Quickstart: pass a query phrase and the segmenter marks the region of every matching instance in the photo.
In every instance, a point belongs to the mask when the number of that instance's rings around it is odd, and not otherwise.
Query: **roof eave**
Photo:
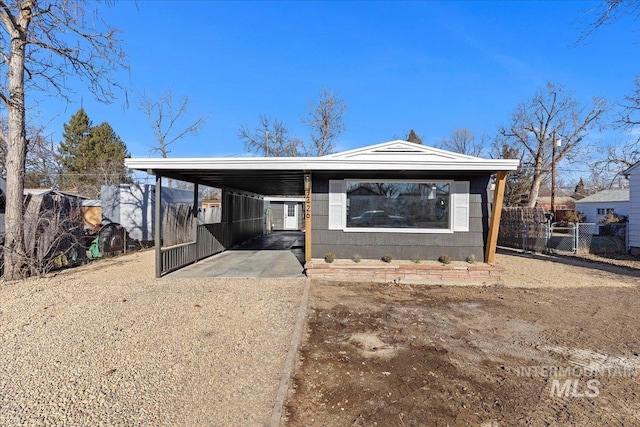
[[[295,158],[222,158],[156,159],[125,159],[126,166],[130,168],[144,171],[149,170],[201,170],[205,169],[218,170],[305,170],[314,171],[369,170],[460,171],[478,171],[491,172],[516,170],[519,164],[518,160],[503,159],[468,161],[439,161],[435,162],[413,161],[384,161],[332,159],[327,157],[317,158]]]

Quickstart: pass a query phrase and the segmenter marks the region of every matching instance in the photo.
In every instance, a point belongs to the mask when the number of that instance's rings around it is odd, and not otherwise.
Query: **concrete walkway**
[[[235,248],[231,249],[169,274],[164,277],[175,279],[180,278],[214,277],[243,278],[297,278],[304,277],[302,264],[304,257],[304,233],[298,232],[284,231],[286,232],[276,232],[261,236]]]

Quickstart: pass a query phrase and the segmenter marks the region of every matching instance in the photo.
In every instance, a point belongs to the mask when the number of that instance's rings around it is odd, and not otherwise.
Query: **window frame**
[[[344,194],[343,199],[345,202],[342,207],[342,212],[343,224],[342,231],[350,233],[354,232],[393,233],[435,234],[454,234],[454,218],[455,204],[454,200],[455,188],[455,180],[444,180],[438,179],[434,180],[414,179],[371,179],[345,178],[343,188]],[[396,228],[392,227],[351,227],[347,226],[347,185],[350,182],[373,183],[398,183],[421,184],[449,184],[449,201],[448,228],[422,228],[400,227]]]

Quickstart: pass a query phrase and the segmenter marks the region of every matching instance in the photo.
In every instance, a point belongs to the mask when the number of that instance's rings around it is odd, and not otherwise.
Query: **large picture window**
[[[346,229],[370,228],[397,229],[451,230],[451,182],[439,182],[364,181],[346,180]]]

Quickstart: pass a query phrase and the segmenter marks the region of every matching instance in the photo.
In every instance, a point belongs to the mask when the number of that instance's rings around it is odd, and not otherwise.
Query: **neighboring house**
[[[640,161],[624,172],[624,175],[629,179],[630,189],[629,187],[628,208],[628,216],[629,216],[627,245],[630,252],[635,255],[640,255]]]
[[[363,258],[379,259],[387,252],[397,259],[435,260],[445,254],[456,260],[463,260],[472,253],[479,260],[493,262],[506,173],[517,169],[520,161],[509,159],[483,159],[404,141],[398,140],[319,157],[249,157],[125,159],[126,166],[134,169],[154,172],[157,183],[163,176],[188,182],[194,182],[223,189],[223,224],[250,208],[264,213],[264,196],[278,195],[297,196],[305,194],[305,260],[322,259],[327,252],[334,252],[338,258],[349,259],[357,253]],[[242,192],[242,197],[253,199],[239,210],[228,204],[224,195],[230,191]],[[241,227],[233,230],[232,235],[242,234],[245,240],[265,232],[263,227],[256,228],[253,220],[244,222],[254,228]],[[388,219],[368,223],[362,218],[373,215],[371,211],[383,211]],[[494,199],[490,199],[490,186],[493,174],[498,177]],[[185,265],[198,258],[190,255],[184,259]],[[166,269],[159,265],[155,274],[161,275]],[[492,209],[499,214],[491,219]],[[233,224],[244,224],[239,220],[233,220]]]
[[[555,209],[558,210],[571,210],[575,209],[576,200],[572,197],[568,196],[556,196],[554,201]],[[535,207],[541,208],[548,212],[551,211],[551,196],[542,196],[537,198],[536,205]]]
[[[610,213],[614,213],[620,216],[629,216],[629,189],[610,189],[604,190],[584,198],[575,202],[575,209],[581,213],[585,216],[584,222],[589,222],[600,223]]]
[[[296,230],[304,230],[304,197],[286,196],[269,196],[264,198],[267,229],[273,231]]]

